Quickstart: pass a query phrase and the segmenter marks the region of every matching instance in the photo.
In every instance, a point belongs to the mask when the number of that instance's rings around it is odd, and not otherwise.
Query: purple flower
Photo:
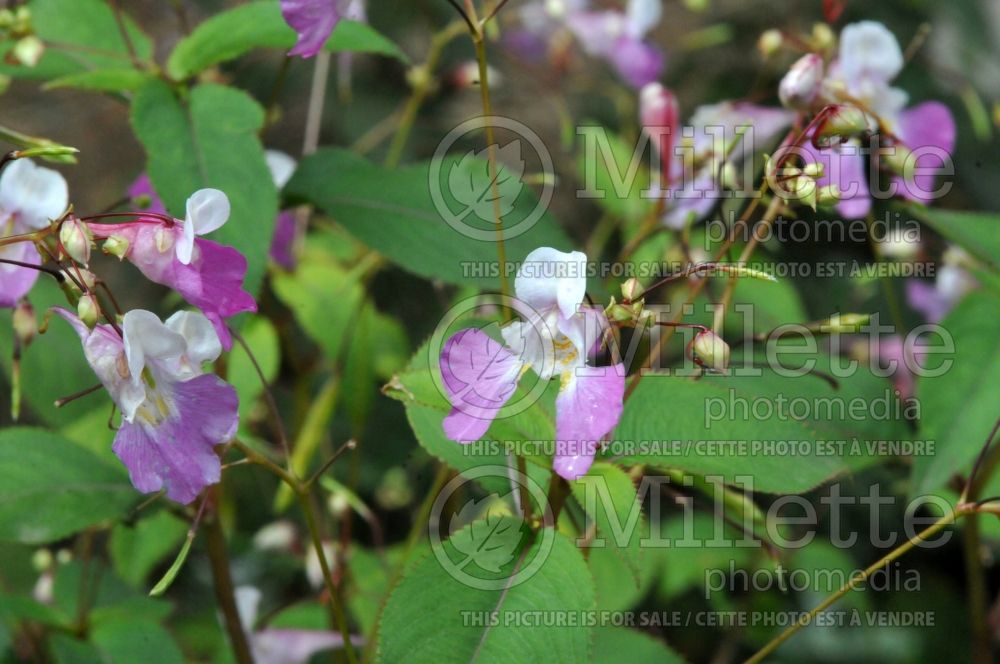
[[[586,257],[581,252],[565,253],[543,246],[530,253],[519,269],[515,282],[515,289],[525,320],[510,323],[500,331],[506,344],[500,344],[480,329],[466,329],[455,334],[446,342],[440,357],[440,368],[452,409],[442,424],[449,439],[464,443],[480,440],[514,392],[523,373],[530,367],[543,380],[558,378],[561,386],[556,402],[556,445],[553,470],[565,479],[574,479],[586,473],[592,463],[600,440],[615,427],[622,413],[625,382],[625,366],[595,367],[587,365],[587,359],[599,344],[608,323],[599,309],[581,306],[586,290]]]
[[[0,237],[23,234],[44,228],[53,220],[59,217],[68,208],[68,190],[66,182],[62,175],[56,171],[38,166],[28,159],[18,159],[8,165],[0,177]],[[8,264],[0,263],[0,308],[13,307],[33,286],[39,274],[37,270]],[[41,257],[32,242],[21,242],[0,248],[0,258],[36,265],[41,264]]]
[[[144,310],[131,310],[123,317],[121,337],[110,325],[97,325],[91,330],[73,313],[57,307],[57,312],[74,327],[80,337],[87,360],[123,415],[112,449],[129,471],[130,479],[137,490],[148,493],[165,489],[168,498],[182,504],[191,503],[206,486],[219,482],[222,467],[214,446],[228,441],[235,435],[238,423],[236,390],[215,375],[202,373],[201,364],[216,360],[221,351],[220,340],[206,316],[193,312],[178,312],[163,323],[156,315]]]
[[[235,589],[235,597],[238,613],[252,651],[254,661],[260,664],[306,664],[315,653],[343,647],[344,640],[340,633],[324,630],[277,628],[254,629],[262,593],[257,588],[249,586],[242,586]],[[363,646],[364,642],[362,638],[351,636],[351,642],[356,646]]]
[[[189,302],[202,310],[215,327],[224,348],[228,350],[233,342],[223,319],[240,313],[257,311],[253,296],[241,289],[247,268],[246,258],[235,249],[198,237],[222,226],[229,217],[229,201],[222,192],[214,189],[202,189],[188,199],[186,220],[171,223],[157,218],[143,217],[134,222],[122,224],[89,224],[94,237],[108,240],[103,248],[129,260],[150,280],[173,288]]]
[[[298,55],[304,58],[313,57],[321,50],[337,25],[342,18],[356,18],[363,17],[363,7],[359,0],[353,3],[357,9],[352,9],[352,0],[281,0],[281,12],[287,24],[296,31],[298,38],[296,45],[289,51],[288,55]]]
[[[129,188],[127,192],[129,198],[134,202],[140,199],[145,199],[146,204],[140,207],[142,210],[153,214],[161,214],[166,215],[167,211],[161,199],[155,190],[147,173],[142,173],[133,183]]]
[[[269,253],[271,259],[279,266],[290,271],[294,269],[297,262],[295,254],[296,245],[300,242],[301,231],[297,224],[294,212],[290,210],[282,210],[276,219],[274,232]],[[292,157],[284,153],[274,150],[267,150],[266,159],[274,182],[279,191],[283,189],[293,174],[297,165]]]
[[[966,252],[956,247],[950,247],[944,252],[943,265],[938,267],[934,285],[914,279],[908,280],[906,293],[908,302],[913,309],[923,314],[928,323],[937,323],[944,318],[959,301],[968,293],[976,289],[980,285],[967,268],[975,262]]]

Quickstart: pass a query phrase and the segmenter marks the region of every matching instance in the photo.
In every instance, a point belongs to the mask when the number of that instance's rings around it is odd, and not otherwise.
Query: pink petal
[[[950,162],[956,139],[956,128],[954,119],[949,109],[942,102],[924,102],[902,112],[899,118],[899,137],[910,151],[916,151],[916,163],[918,169],[934,169]],[[910,200],[925,202],[932,200],[935,196],[935,174],[917,174],[911,183],[907,183],[900,177],[894,178],[901,196]]]
[[[586,473],[590,466],[600,440],[616,426],[622,413],[625,384],[625,369],[623,364],[604,367],[580,367],[559,392],[556,402],[556,452],[553,464],[554,471],[565,479],[575,479]]]
[[[195,499],[205,487],[219,481],[221,470],[220,460],[214,449],[216,445],[226,442],[235,434],[238,422],[236,393],[233,388],[213,374],[205,374],[184,382],[166,386],[161,379],[157,388],[173,411],[158,422],[139,413],[133,423],[123,422],[116,436],[112,449],[127,468],[133,485],[141,492],[148,493],[166,488],[167,497],[184,505]]]
[[[258,664],[305,664],[317,652],[343,647],[343,637],[338,633],[330,631],[299,629],[263,629],[251,635],[255,658]],[[352,636],[351,641],[356,646],[363,646],[363,639]]]
[[[479,329],[466,329],[455,334],[446,342],[439,360],[443,381],[453,408],[443,423],[445,434],[449,439],[464,443],[479,440],[486,432],[491,422],[516,389],[522,364],[512,352]]]
[[[270,257],[273,261],[286,270],[290,271],[295,269],[296,264],[294,249],[297,237],[297,225],[294,212],[289,210],[280,212],[276,220],[272,242],[269,252]]]
[[[161,199],[153,187],[149,177],[145,172],[136,179],[127,191],[128,196],[132,199],[143,197],[148,197],[150,202],[148,206],[142,209],[144,211],[156,214],[167,214],[166,209]]]
[[[866,217],[871,207],[871,198],[869,184],[866,174],[866,162],[859,146],[850,143],[839,146],[820,149],[815,148],[810,141],[806,140],[799,153],[804,163],[818,162],[824,165],[824,176],[816,181],[819,187],[835,184],[838,188],[842,197],[836,206],[837,211],[846,219],[856,219]]]
[[[608,58],[622,78],[633,87],[638,89],[659,79],[664,69],[665,57],[662,51],[654,45],[638,39],[627,37],[619,40],[608,54]]]
[[[296,45],[289,51],[288,55],[298,55],[306,58],[315,56],[322,48],[341,18],[341,11],[337,0],[281,0],[281,11],[286,23],[296,31],[298,38]]]
[[[40,273],[35,269],[0,263],[0,308],[14,307],[20,299],[28,293],[37,280]],[[37,250],[31,242],[22,242],[0,248],[0,258],[17,261],[34,265],[40,265],[41,260]]]

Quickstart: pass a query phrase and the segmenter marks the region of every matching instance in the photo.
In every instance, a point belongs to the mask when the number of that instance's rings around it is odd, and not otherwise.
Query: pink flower
[[[137,490],[148,493],[166,489],[167,498],[185,504],[194,500],[205,487],[220,481],[221,465],[214,447],[231,439],[238,426],[237,398],[235,390],[215,375],[202,373],[202,364],[216,360],[221,351],[220,341],[208,319],[196,312],[177,312],[163,324],[155,314],[142,310],[131,310],[123,317],[121,337],[110,325],[97,325],[91,330],[73,313],[57,307],[56,312],[72,325],[80,337],[87,361],[123,415],[112,449],[129,471],[130,479]]]
[[[673,158],[673,146],[679,131],[679,107],[675,95],[658,83],[649,83],[640,92],[640,120],[643,131],[654,145],[661,160],[661,174],[668,182]]]
[[[109,240],[103,248],[129,260],[150,280],[173,288],[189,302],[202,310],[215,327],[224,348],[229,349],[232,343],[224,319],[240,313],[257,311],[253,296],[241,289],[247,268],[246,258],[235,249],[198,237],[222,226],[228,219],[230,208],[225,194],[215,189],[202,189],[188,199],[186,220],[169,222],[159,218],[143,217],[134,222],[119,224],[89,224],[94,237]]]
[[[28,159],[18,159],[8,165],[0,176],[0,237],[24,234],[47,227],[51,220],[57,219],[68,208],[68,190],[66,182],[62,175],[56,171],[38,166]],[[0,308],[14,307],[36,282],[39,272],[33,269],[0,262]],[[0,259],[37,265],[41,265],[41,257],[32,242],[20,242],[0,248]]]
[[[278,265],[286,270],[293,270],[296,265],[295,247],[300,240],[301,230],[297,224],[294,212],[290,210],[282,210],[276,219],[272,242],[269,253],[271,259]],[[269,149],[266,153],[266,159],[275,184],[279,191],[283,189],[293,174],[297,165],[294,159],[285,153]]]
[[[128,196],[134,203],[145,198],[144,205],[139,206],[146,212],[165,215],[167,211],[161,199],[155,190],[147,173],[142,173],[133,183],[128,190]]]
[[[447,340],[440,357],[440,367],[452,410],[443,422],[444,432],[450,439],[464,443],[480,440],[514,392],[523,373],[530,367],[543,380],[558,378],[561,386],[556,402],[556,445],[553,470],[565,479],[574,479],[586,473],[592,463],[600,440],[616,426],[623,409],[625,366],[595,367],[587,365],[587,359],[599,343],[607,322],[599,308],[581,307],[586,287],[586,258],[581,252],[565,253],[543,246],[530,253],[520,268],[514,284],[517,297],[523,306],[524,320],[511,323],[501,330],[505,346],[478,329],[464,329]]]
[[[364,9],[360,0],[281,0],[281,12],[287,24],[296,31],[298,38],[296,45],[289,51],[288,55],[296,55],[306,58],[315,56],[323,47],[337,25],[342,18],[362,18]]]
[[[943,255],[943,264],[937,267],[936,277],[933,285],[914,279],[908,279],[906,293],[908,302],[913,309],[923,314],[928,323],[939,323],[965,295],[977,288],[979,284],[968,268],[976,263],[965,251],[951,246]]]

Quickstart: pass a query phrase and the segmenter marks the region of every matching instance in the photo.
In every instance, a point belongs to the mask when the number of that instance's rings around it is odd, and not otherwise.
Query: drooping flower
[[[0,177],[0,237],[18,235],[45,228],[53,220],[58,218],[68,208],[68,187],[62,175],[54,170],[38,166],[29,159],[18,159],[7,166]],[[0,262],[0,308],[14,307],[31,288],[37,280],[39,272],[33,269]],[[0,259],[36,265],[41,265],[41,257],[32,242],[20,242],[0,248]]]
[[[666,185],[661,193],[666,199],[662,222],[670,228],[681,229],[691,220],[696,221],[706,217],[723,195],[718,173],[726,160],[738,160],[769,144],[780,131],[789,125],[794,115],[790,111],[765,107],[747,103],[720,102],[715,104],[698,107],[685,127],[681,128],[673,140],[667,143],[673,151],[670,155],[659,154],[664,163],[661,181]],[[648,118],[641,117],[644,127]]]
[[[586,364],[608,324],[601,310],[582,305],[586,288],[586,257],[581,252],[565,253],[544,246],[531,252],[519,269],[514,286],[524,319],[505,326],[501,331],[505,344],[499,343],[477,328],[460,331],[446,341],[440,357],[440,368],[452,409],[442,424],[448,438],[466,444],[480,439],[514,392],[521,377],[530,368],[543,380],[559,378],[560,388],[556,403],[556,440],[553,470],[565,479],[575,479],[588,471],[601,439],[616,426],[623,408],[625,373],[624,365],[597,367]]]
[[[252,651],[253,660],[259,664],[306,664],[315,653],[344,647],[344,639],[340,633],[324,630],[289,628],[267,628],[255,629],[261,596],[260,590],[251,586],[241,586],[236,588],[234,593],[239,617]],[[354,646],[362,646],[364,642],[362,638],[352,636],[351,641]]]
[[[274,232],[269,252],[270,258],[277,264],[287,270],[293,270],[296,264],[295,247],[299,239],[300,232],[293,210],[282,210],[276,219]],[[286,185],[295,171],[296,163],[292,157],[282,152],[274,150],[268,150],[265,155],[268,166],[275,184],[279,191]]]
[[[908,173],[896,168],[893,179],[896,189],[895,194],[910,200],[928,203],[934,196],[935,170],[941,168],[954,149],[956,130],[951,112],[940,102],[928,101],[906,109],[908,93],[890,84],[904,66],[902,50],[893,34],[882,23],[865,21],[845,26],[841,34],[838,55],[828,68],[819,92],[815,97],[814,106],[839,103],[859,105],[869,117],[872,131],[878,130],[884,149],[893,150],[898,162],[910,161]],[[841,190],[841,201],[836,208],[844,217],[857,218],[865,216],[871,208],[871,192],[862,145],[855,140],[843,145],[820,150],[807,143],[803,146],[804,158],[825,164],[825,175],[817,181],[820,186],[834,184]],[[872,164],[890,166],[891,160],[873,155]]]
[[[913,309],[923,314],[928,323],[939,323],[965,295],[978,287],[979,283],[968,268],[976,263],[968,253],[957,247],[949,247],[944,254],[942,264],[937,267],[934,285],[915,279],[908,279],[906,293],[908,302]]]
[[[221,351],[221,344],[213,326],[205,316],[196,312],[177,312],[164,323],[153,313],[142,310],[129,310],[122,319],[121,335],[109,325],[101,324],[89,329],[74,313],[57,308],[56,312],[72,325],[80,337],[87,360],[123,416],[112,449],[128,470],[132,484],[141,492],[148,493],[166,489],[167,497],[179,503],[190,503],[207,486],[219,481],[222,467],[214,446],[228,441],[235,435],[238,423],[237,397],[234,388],[215,375],[203,373],[201,364],[216,360]]]
[[[662,12],[661,0],[629,0],[626,10],[591,10],[589,0],[533,0],[520,7],[520,22],[524,29],[512,33],[513,37],[507,41],[520,54],[540,54],[545,52],[550,44],[558,44],[566,42],[561,37],[569,33],[576,39],[587,54],[607,60],[625,81],[637,89],[658,79],[662,72],[665,59],[662,51],[646,40],[646,35],[658,24]]]
[[[297,55],[306,58],[313,57],[321,50],[341,19],[346,18],[355,18],[351,12],[363,12],[360,0],[281,0],[281,11],[284,19],[289,26],[296,31],[298,38],[296,45],[287,54],[293,56]]]
[[[215,327],[224,348],[230,349],[232,341],[224,319],[240,313],[257,311],[253,296],[241,289],[248,265],[245,257],[236,249],[199,237],[221,227],[228,219],[230,210],[229,201],[223,192],[213,189],[204,189],[196,192],[187,200],[187,214],[184,221],[176,220],[169,222],[155,217],[140,217],[137,221],[121,224],[89,224],[94,237],[107,240],[104,249],[130,261],[150,280],[173,288],[190,303],[202,310]]]

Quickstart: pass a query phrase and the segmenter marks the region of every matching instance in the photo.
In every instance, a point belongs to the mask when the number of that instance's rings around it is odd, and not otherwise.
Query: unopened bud
[[[783,191],[778,192],[781,197],[790,203],[801,203],[815,210],[817,206],[819,188],[814,179],[804,176],[799,176],[788,180],[783,183]]]
[[[16,62],[25,66],[30,67],[36,66],[43,54],[45,49],[44,44],[37,36],[29,35],[17,41],[11,52]]]
[[[68,256],[76,262],[85,265],[89,263],[92,239],[91,231],[87,225],[75,217],[70,217],[61,224],[59,238],[63,249]]]
[[[335,492],[330,495],[327,504],[328,509],[331,515],[336,518],[344,515],[348,513],[350,509],[349,501],[345,495],[341,492]]]
[[[813,46],[818,50],[826,50],[833,46],[836,40],[836,36],[830,26],[825,23],[818,22],[813,25],[811,38]]]
[[[904,146],[900,144],[885,146],[879,149],[879,156],[881,160],[891,172],[902,177],[907,182],[912,181],[916,166],[916,159],[912,157],[912,152]]]
[[[120,260],[125,258],[130,248],[130,242],[122,236],[112,235],[103,243],[102,248],[104,253],[118,257]]]
[[[858,107],[847,104],[841,104],[829,108],[826,112],[824,117],[815,131],[812,140],[815,147],[822,148],[842,143],[852,137],[860,134],[869,129],[869,123],[866,114]]]
[[[678,133],[679,115],[679,109],[677,100],[674,94],[658,83],[650,83],[643,88],[640,94],[640,120],[643,130],[653,143],[661,159],[661,173],[665,176],[669,176],[675,137]]]
[[[32,566],[36,572],[41,573],[50,569],[55,561],[51,551],[46,548],[40,548],[34,552],[31,558],[31,562]]]
[[[628,305],[617,303],[613,297],[610,303],[606,309],[605,313],[608,319],[613,322],[624,323],[635,320],[634,310]]]
[[[478,64],[475,60],[469,60],[455,68],[449,77],[450,83],[455,87],[461,89],[471,88],[480,84],[480,74]],[[502,74],[492,66],[487,66],[487,80],[491,89],[495,89],[502,86],[503,80]]]
[[[87,327],[92,328],[96,326],[99,315],[99,306],[96,297],[93,293],[84,293],[80,298],[77,305],[77,313],[80,319]]]
[[[805,165],[802,169],[803,174],[813,179],[817,179],[822,178],[825,172],[825,167],[823,163],[819,162],[812,162]]]
[[[824,65],[823,60],[818,54],[810,53],[797,60],[781,80],[779,87],[778,94],[782,104],[787,108],[799,110],[804,110],[809,108],[819,92],[824,76]]]
[[[630,278],[621,285],[621,290],[623,298],[628,301],[633,301],[641,297],[644,289],[638,279],[634,278]]]
[[[704,330],[694,337],[690,347],[694,361],[702,366],[715,371],[722,372],[728,370],[730,355],[730,347],[721,337],[709,330]]]
[[[12,316],[12,325],[16,338],[22,347],[27,346],[34,338],[38,332],[38,326],[33,306],[26,299],[17,305],[14,310]]]
[[[826,334],[840,333],[841,334],[850,334],[859,333],[864,326],[868,325],[870,318],[870,314],[837,314],[828,319],[807,327],[810,331]]]
[[[830,207],[840,202],[841,198],[841,192],[839,188],[836,184],[830,184],[819,188],[816,196],[818,205]]]
[[[732,162],[726,161],[722,166],[720,172],[720,183],[722,187],[730,191],[741,191],[742,189],[738,178],[737,171]]]
[[[762,33],[758,40],[757,46],[758,50],[764,58],[768,58],[772,56],[780,50],[784,42],[784,38],[781,32],[776,29],[769,29]]]

